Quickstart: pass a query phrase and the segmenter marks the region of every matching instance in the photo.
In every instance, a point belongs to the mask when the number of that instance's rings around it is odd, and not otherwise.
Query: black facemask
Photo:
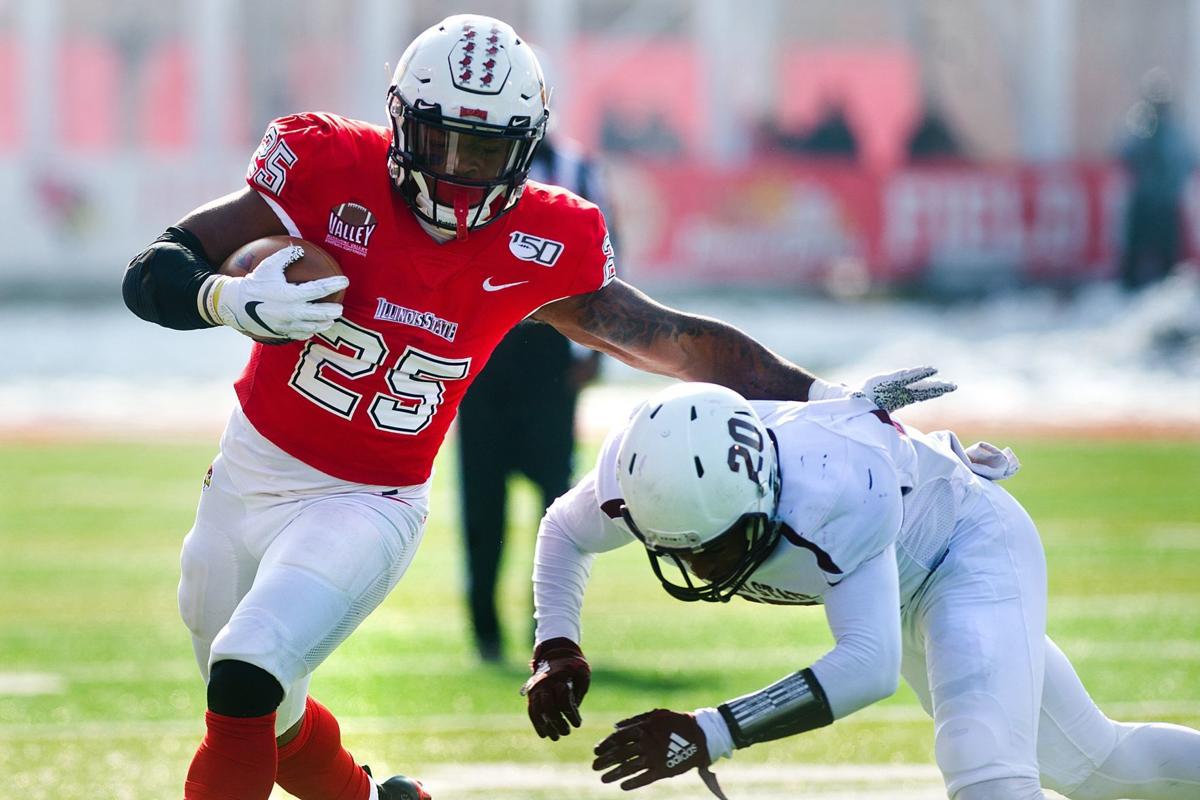
[[[672,597],[684,601],[728,602],[775,549],[781,534],[781,524],[763,513],[745,514],[731,527],[710,541],[704,550],[675,550],[651,546],[638,528],[626,506],[621,505],[621,514],[628,527],[645,546],[652,569],[665,589]],[[739,540],[744,542],[742,554],[729,568],[707,580],[694,579],[685,557],[722,547]],[[680,572],[682,583],[672,582],[663,573],[660,561],[670,559]]]

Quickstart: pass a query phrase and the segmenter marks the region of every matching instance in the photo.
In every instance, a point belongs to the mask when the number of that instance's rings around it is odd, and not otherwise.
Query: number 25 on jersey
[[[355,415],[365,395],[330,379],[332,375],[339,375],[350,381],[360,380],[376,372],[388,359],[389,354],[383,336],[341,318],[327,331],[314,337],[305,347],[289,382],[294,389],[321,408],[349,420]],[[407,345],[385,377],[390,393],[376,392],[366,410],[377,429],[414,436],[427,427],[443,400],[446,381],[463,379],[468,375],[471,359],[445,359]]]

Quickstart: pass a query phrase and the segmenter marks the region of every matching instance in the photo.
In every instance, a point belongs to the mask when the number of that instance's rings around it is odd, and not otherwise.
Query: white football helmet
[[[506,23],[484,15],[453,15],[422,33],[407,49],[396,68],[389,91],[388,108],[393,134],[388,158],[390,174],[407,202],[422,221],[465,238],[470,230],[488,224],[515,205],[523,189],[534,150],[545,134],[548,117],[548,97],[540,66],[530,46]]]
[[[656,394],[635,415],[618,450],[617,471],[624,502],[622,517],[647,548],[653,569],[669,593],[681,600],[728,601],[772,552],[780,535],[775,516],[780,487],[777,453],[772,436],[748,402],[731,389],[707,383],[682,383]],[[742,554],[731,569],[698,586],[680,556],[696,555],[742,541],[735,551]],[[670,557],[681,571],[684,584],[671,583],[662,575],[658,559]]]

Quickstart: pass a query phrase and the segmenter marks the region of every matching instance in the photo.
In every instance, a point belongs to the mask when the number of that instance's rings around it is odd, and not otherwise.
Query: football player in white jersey
[[[639,540],[666,591],[680,600],[726,601],[734,596],[774,604],[823,604],[836,645],[814,663],[758,691],[685,714],[658,708],[623,721],[596,748],[593,767],[628,790],[696,768],[714,793],[723,797],[708,767],[734,750],[821,727],[892,694],[902,674],[935,722],[935,756],[952,800],[1024,800],[1043,797],[1042,785],[1079,800],[1130,798],[1177,800],[1200,797],[1200,732],[1173,724],[1112,722],[1091,701],[1066,657],[1045,634],[1047,572],[1038,532],[1023,508],[996,483],[1020,466],[1011,452],[982,443],[965,449],[950,431],[925,434],[899,424],[860,395],[820,402],[747,401],[735,392],[712,384],[682,383],[655,395],[605,441],[596,469],[547,510],[539,531],[533,578],[538,629],[532,675],[525,687],[531,721],[540,736],[556,739],[580,724],[579,704],[587,690],[591,672],[579,645],[582,601],[594,554]]]

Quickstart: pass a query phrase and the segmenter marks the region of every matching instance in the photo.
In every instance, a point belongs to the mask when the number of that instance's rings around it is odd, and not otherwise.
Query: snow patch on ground
[[[942,377],[959,383],[959,392],[904,413],[922,428],[971,423],[994,427],[1141,428],[1200,431],[1200,273],[1184,272],[1131,297],[1112,284],[1093,285],[1068,298],[1047,290],[1028,290],[975,302],[946,305],[909,301],[844,302],[806,297],[702,295],[662,296],[658,299],[679,308],[720,318],[746,330],[779,353],[829,379],[855,384],[870,374],[918,364],[937,365]],[[175,332],[145,324],[114,303],[101,307],[51,306],[3,307],[10,353],[18,354],[0,384],[0,434],[90,430],[141,437],[183,431],[219,431],[235,401],[230,385],[245,364],[250,342],[233,331]],[[666,380],[640,373],[607,359],[601,382],[585,391],[580,409],[583,427],[600,433]]]

